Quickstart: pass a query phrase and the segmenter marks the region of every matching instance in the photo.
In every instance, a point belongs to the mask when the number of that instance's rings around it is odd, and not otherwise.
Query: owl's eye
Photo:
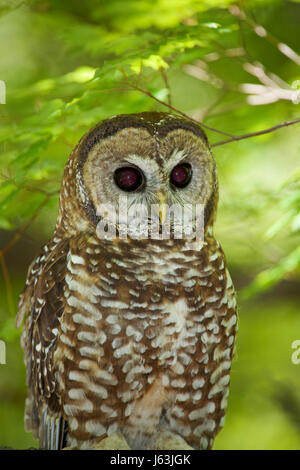
[[[119,188],[125,191],[134,191],[139,188],[142,184],[144,180],[143,174],[137,169],[133,167],[123,167],[116,170],[114,174],[114,178],[116,183]]]
[[[192,175],[192,170],[191,165],[187,163],[183,163],[183,164],[176,165],[172,170],[171,172],[170,179],[171,182],[175,187],[182,188],[186,187],[189,183],[191,179]]]

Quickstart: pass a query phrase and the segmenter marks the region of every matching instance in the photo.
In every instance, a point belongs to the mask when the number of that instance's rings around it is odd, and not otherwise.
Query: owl
[[[73,151],[65,167],[60,196],[59,213],[53,237],[42,249],[29,268],[25,287],[20,298],[17,326],[25,319],[21,339],[27,373],[28,395],[25,408],[25,427],[39,439],[41,449],[71,448],[84,449],[100,448],[165,449],[179,448],[210,449],[224,422],[237,324],[235,291],[225,262],[224,254],[213,233],[218,197],[218,186],[215,162],[205,134],[199,125],[177,115],[157,112],[121,115],[102,121],[84,136]],[[169,236],[162,236],[167,209],[174,204],[180,207],[200,205],[203,209],[202,237],[196,240],[185,234],[176,238],[174,218],[170,217]],[[141,206],[150,210],[141,218],[149,225],[156,219],[158,229],[155,237],[124,236],[124,210],[119,207],[120,198],[127,198],[128,228],[137,227],[135,209]],[[99,227],[104,220],[110,221],[115,236],[100,236]],[[194,223],[195,218],[190,210],[188,219]]]

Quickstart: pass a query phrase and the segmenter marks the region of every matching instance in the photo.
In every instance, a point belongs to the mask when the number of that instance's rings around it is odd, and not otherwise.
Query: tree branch
[[[1,269],[3,274],[6,290],[6,294],[9,311],[12,317],[14,317],[15,316],[14,301],[13,291],[10,277],[6,264],[4,256],[2,252],[0,252],[0,259]]]
[[[238,141],[270,133],[275,131],[281,128],[290,126],[295,124],[300,123],[300,119],[296,119],[294,120],[288,121],[272,127],[270,128],[255,132],[233,137],[231,139],[220,141],[211,145],[213,147],[223,145],[231,142]]]
[[[263,26],[256,23],[255,21],[248,17],[244,10],[242,10],[239,6],[235,5],[231,5],[229,8],[229,12],[239,20],[237,21],[245,21],[253,30],[256,35],[267,40],[271,44],[277,48],[281,53],[292,61],[299,66],[300,64],[300,57],[291,47],[286,44],[281,42],[274,36],[267,31]]]
[[[129,81],[127,75],[123,69],[121,69],[122,72],[126,81],[126,82],[131,89],[138,91],[154,100],[160,104],[170,109],[175,112],[192,121],[199,125],[200,125],[207,129],[212,131],[226,136],[231,138],[235,137],[233,135],[217,129],[211,127],[189,116],[185,113],[176,108],[170,104],[166,103],[166,102],[161,100],[156,97],[151,93],[148,91],[143,89]]]
[[[0,251],[0,257],[4,257],[11,249],[21,238],[26,231],[40,213],[43,208],[54,194],[57,194],[57,192],[52,192],[54,193],[48,193],[42,202],[38,207],[34,213],[30,218],[17,232],[14,236]]]
[[[172,105],[172,98],[171,93],[170,86],[169,82],[168,77],[164,69],[162,67],[160,70],[163,80],[168,91],[168,104],[171,105]]]
[[[189,116],[185,113],[181,111],[173,106],[157,98],[151,93],[133,84],[127,80],[128,85],[133,89],[142,93],[177,113],[203,127],[209,130],[225,135],[229,137],[229,139],[217,142],[211,145],[213,147],[223,145],[228,143],[242,140],[270,133],[275,131],[281,128],[290,126],[295,124],[300,123],[300,118],[282,123],[266,129],[259,131],[251,133],[244,134],[239,136],[235,136],[231,134],[218,130],[207,125]]]

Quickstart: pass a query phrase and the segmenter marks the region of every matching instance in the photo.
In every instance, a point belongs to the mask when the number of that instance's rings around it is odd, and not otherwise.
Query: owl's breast
[[[69,418],[70,430],[82,440],[93,434],[97,435],[114,432],[123,423],[126,429],[128,439],[138,434],[153,433],[162,421],[166,420],[184,433],[191,432],[191,425],[181,422],[178,402],[190,408],[206,406],[209,393],[215,394],[225,390],[228,383],[223,377],[227,376],[232,354],[235,324],[233,299],[228,295],[232,287],[227,280],[223,259],[209,254],[204,259],[192,252],[185,253],[167,250],[140,253],[129,257],[116,250],[109,257],[93,246],[88,246],[86,259],[74,251],[69,253],[65,292],[66,306],[63,316],[62,332],[56,354],[59,369],[58,376],[65,414]],[[221,376],[223,385],[218,382]]]

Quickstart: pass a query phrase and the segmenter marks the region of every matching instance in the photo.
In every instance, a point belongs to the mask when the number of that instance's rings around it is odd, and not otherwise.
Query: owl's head
[[[146,112],[141,114],[121,115],[102,121],[84,136],[72,153],[66,167],[62,186],[58,226],[74,233],[79,231],[94,230],[101,218],[109,216],[109,212],[115,209],[117,218],[110,218],[117,223],[124,221],[124,212],[120,208],[120,200],[126,201],[128,210],[127,219],[129,225],[134,224],[136,215],[140,213],[142,207],[147,209],[148,222],[156,211],[162,223],[166,213],[166,208],[185,207],[192,214],[191,208],[201,205],[204,209],[204,224],[207,231],[214,221],[218,196],[218,188],[215,162],[205,134],[197,124],[181,117],[167,113],[155,112]]]

